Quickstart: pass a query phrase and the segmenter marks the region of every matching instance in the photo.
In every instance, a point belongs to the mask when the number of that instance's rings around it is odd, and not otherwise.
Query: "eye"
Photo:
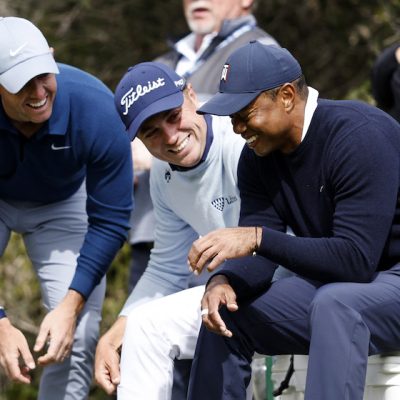
[[[182,113],[180,108],[178,109],[172,110],[168,116],[168,122],[171,123],[175,123],[180,120],[181,116]]]
[[[158,130],[154,129],[149,129],[142,133],[142,135],[141,135],[145,141],[147,138],[147,140],[151,139],[155,136],[157,132],[156,131]]]
[[[37,78],[41,80],[46,80],[49,76],[51,74],[47,73],[43,73],[45,74],[38,75]]]

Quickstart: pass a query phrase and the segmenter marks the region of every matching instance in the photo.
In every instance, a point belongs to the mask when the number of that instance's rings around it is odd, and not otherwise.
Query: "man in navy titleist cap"
[[[87,398],[92,380],[93,362],[105,289],[105,274],[116,253],[126,239],[132,202],[132,166],[129,140],[114,107],[112,92],[96,78],[74,67],[56,63],[51,50],[41,31],[28,20],[14,17],[0,18],[0,254],[2,254],[13,231],[21,234],[30,259],[40,282],[44,305],[47,313],[40,325],[32,353],[22,331],[13,325],[4,310],[0,307],[0,364],[11,381],[27,384],[31,382],[30,372],[37,364],[43,367],[38,397],[41,400],[81,400]],[[37,361],[32,357],[37,352]]]
[[[200,108],[199,112],[230,116],[235,132],[246,140],[247,145],[242,152],[238,169],[238,178],[241,200],[239,227],[216,230],[195,241],[188,256],[191,269],[198,273],[206,266],[210,271],[223,264],[208,283],[202,302],[203,325],[197,344],[189,391],[189,400],[243,399],[250,377],[250,363],[254,351],[265,354],[310,354],[305,392],[305,400],[362,400],[368,355],[400,349],[400,210],[399,193],[400,171],[400,126],[388,115],[374,107],[355,101],[333,101],[319,98],[317,91],[307,86],[299,63],[287,50],[252,42],[232,53],[224,66],[219,92]],[[271,273],[278,263],[297,274],[271,283]],[[292,226],[295,236],[286,235],[287,225]]]
[[[169,67],[157,62],[144,62],[131,67],[122,78],[115,91],[115,104],[131,140],[141,140],[154,157],[151,169],[150,187],[155,213],[155,243],[146,270],[131,293],[115,323],[100,339],[97,347],[95,361],[95,379],[109,395],[118,389],[118,400],[163,400],[171,398],[173,366],[176,359],[192,359],[201,322],[200,311],[200,302],[205,285],[185,290],[192,284],[204,284],[200,277],[193,277],[187,266],[187,255],[191,245],[195,239],[219,227],[237,226],[240,206],[237,183],[237,165],[244,143],[242,137],[233,135],[230,119],[197,114],[198,103],[197,96],[192,87]],[[118,351],[123,341],[120,364]]]

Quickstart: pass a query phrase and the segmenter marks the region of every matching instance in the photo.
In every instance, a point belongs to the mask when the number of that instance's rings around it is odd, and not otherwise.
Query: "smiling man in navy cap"
[[[167,399],[171,398],[173,364],[176,359],[190,359],[193,355],[200,323],[200,300],[205,286],[190,289],[172,296],[168,296],[194,285],[205,284],[199,277],[193,277],[188,268],[186,260],[192,241],[218,227],[236,226],[239,218],[240,202],[237,185],[237,165],[244,143],[242,138],[234,135],[229,118],[203,116],[196,113],[198,106],[197,96],[191,85],[169,67],[157,62],[144,62],[129,68],[117,86],[115,94],[115,104],[131,140],[141,140],[154,157],[151,172],[150,187],[156,216],[155,245],[144,273],[128,298],[116,322],[101,338],[96,350],[95,377],[99,384],[110,394],[118,388],[118,398],[139,400]],[[120,376],[118,349],[123,341]]]
[[[333,101],[319,98],[317,91],[307,86],[299,63],[287,50],[252,42],[233,53],[224,66],[219,91],[199,112],[231,116],[234,131],[248,142],[239,160],[238,177],[241,200],[240,227],[213,231],[194,242],[188,258],[192,270],[198,273],[206,266],[210,271],[223,264],[208,283],[202,302],[203,327],[198,340],[191,378],[189,399],[194,400],[243,399],[250,376],[250,363],[254,352],[266,354],[309,354],[305,400],[362,400],[368,355],[400,349],[400,205],[398,201],[400,176],[400,127],[394,120],[378,109],[357,101]],[[297,275],[271,283],[271,272],[279,263]],[[287,225],[292,226],[295,236],[285,235]]]

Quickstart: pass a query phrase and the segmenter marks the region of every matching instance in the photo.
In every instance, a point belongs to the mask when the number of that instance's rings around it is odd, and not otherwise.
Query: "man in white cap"
[[[198,274],[205,266],[210,272],[220,265],[219,271],[209,280],[202,302],[203,327],[200,332],[193,365],[188,398],[192,400],[230,400],[243,398],[250,378],[250,363],[254,351],[263,354],[309,354],[305,400],[363,400],[368,355],[400,350],[400,125],[381,110],[358,101],[336,101],[319,98],[317,90],[307,87],[299,62],[285,49],[252,42],[233,52],[226,62],[221,77],[219,92],[199,109],[202,114],[230,115],[235,133],[247,140],[238,165],[238,180],[241,197],[240,227],[221,229],[208,234],[194,242],[188,257],[192,270]],[[271,272],[278,263],[296,274],[271,283]],[[295,236],[285,235],[286,225],[291,225]]]
[[[56,63],[46,40],[40,31],[30,22],[21,18],[7,17],[0,20],[0,254],[4,251],[12,231],[20,233],[40,282],[44,304],[48,312],[41,324],[33,350],[41,353],[36,362],[44,368],[39,391],[39,400],[80,400],[87,397],[92,379],[92,367],[105,288],[104,274],[119,248],[125,242],[132,203],[132,167],[129,141],[114,106],[112,93],[96,78],[76,68]],[[23,333],[9,321],[3,307],[0,311],[0,363],[10,380],[21,383],[31,383],[30,372],[36,364]]]

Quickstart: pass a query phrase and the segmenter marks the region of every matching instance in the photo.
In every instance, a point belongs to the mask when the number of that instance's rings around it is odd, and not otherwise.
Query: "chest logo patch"
[[[171,172],[168,170],[166,170],[165,173],[164,178],[167,183],[169,183],[171,179]]]
[[[211,203],[216,209],[222,212],[227,204],[228,205],[229,205],[237,201],[237,197],[235,196],[229,196],[225,197],[219,197],[213,200]]]

